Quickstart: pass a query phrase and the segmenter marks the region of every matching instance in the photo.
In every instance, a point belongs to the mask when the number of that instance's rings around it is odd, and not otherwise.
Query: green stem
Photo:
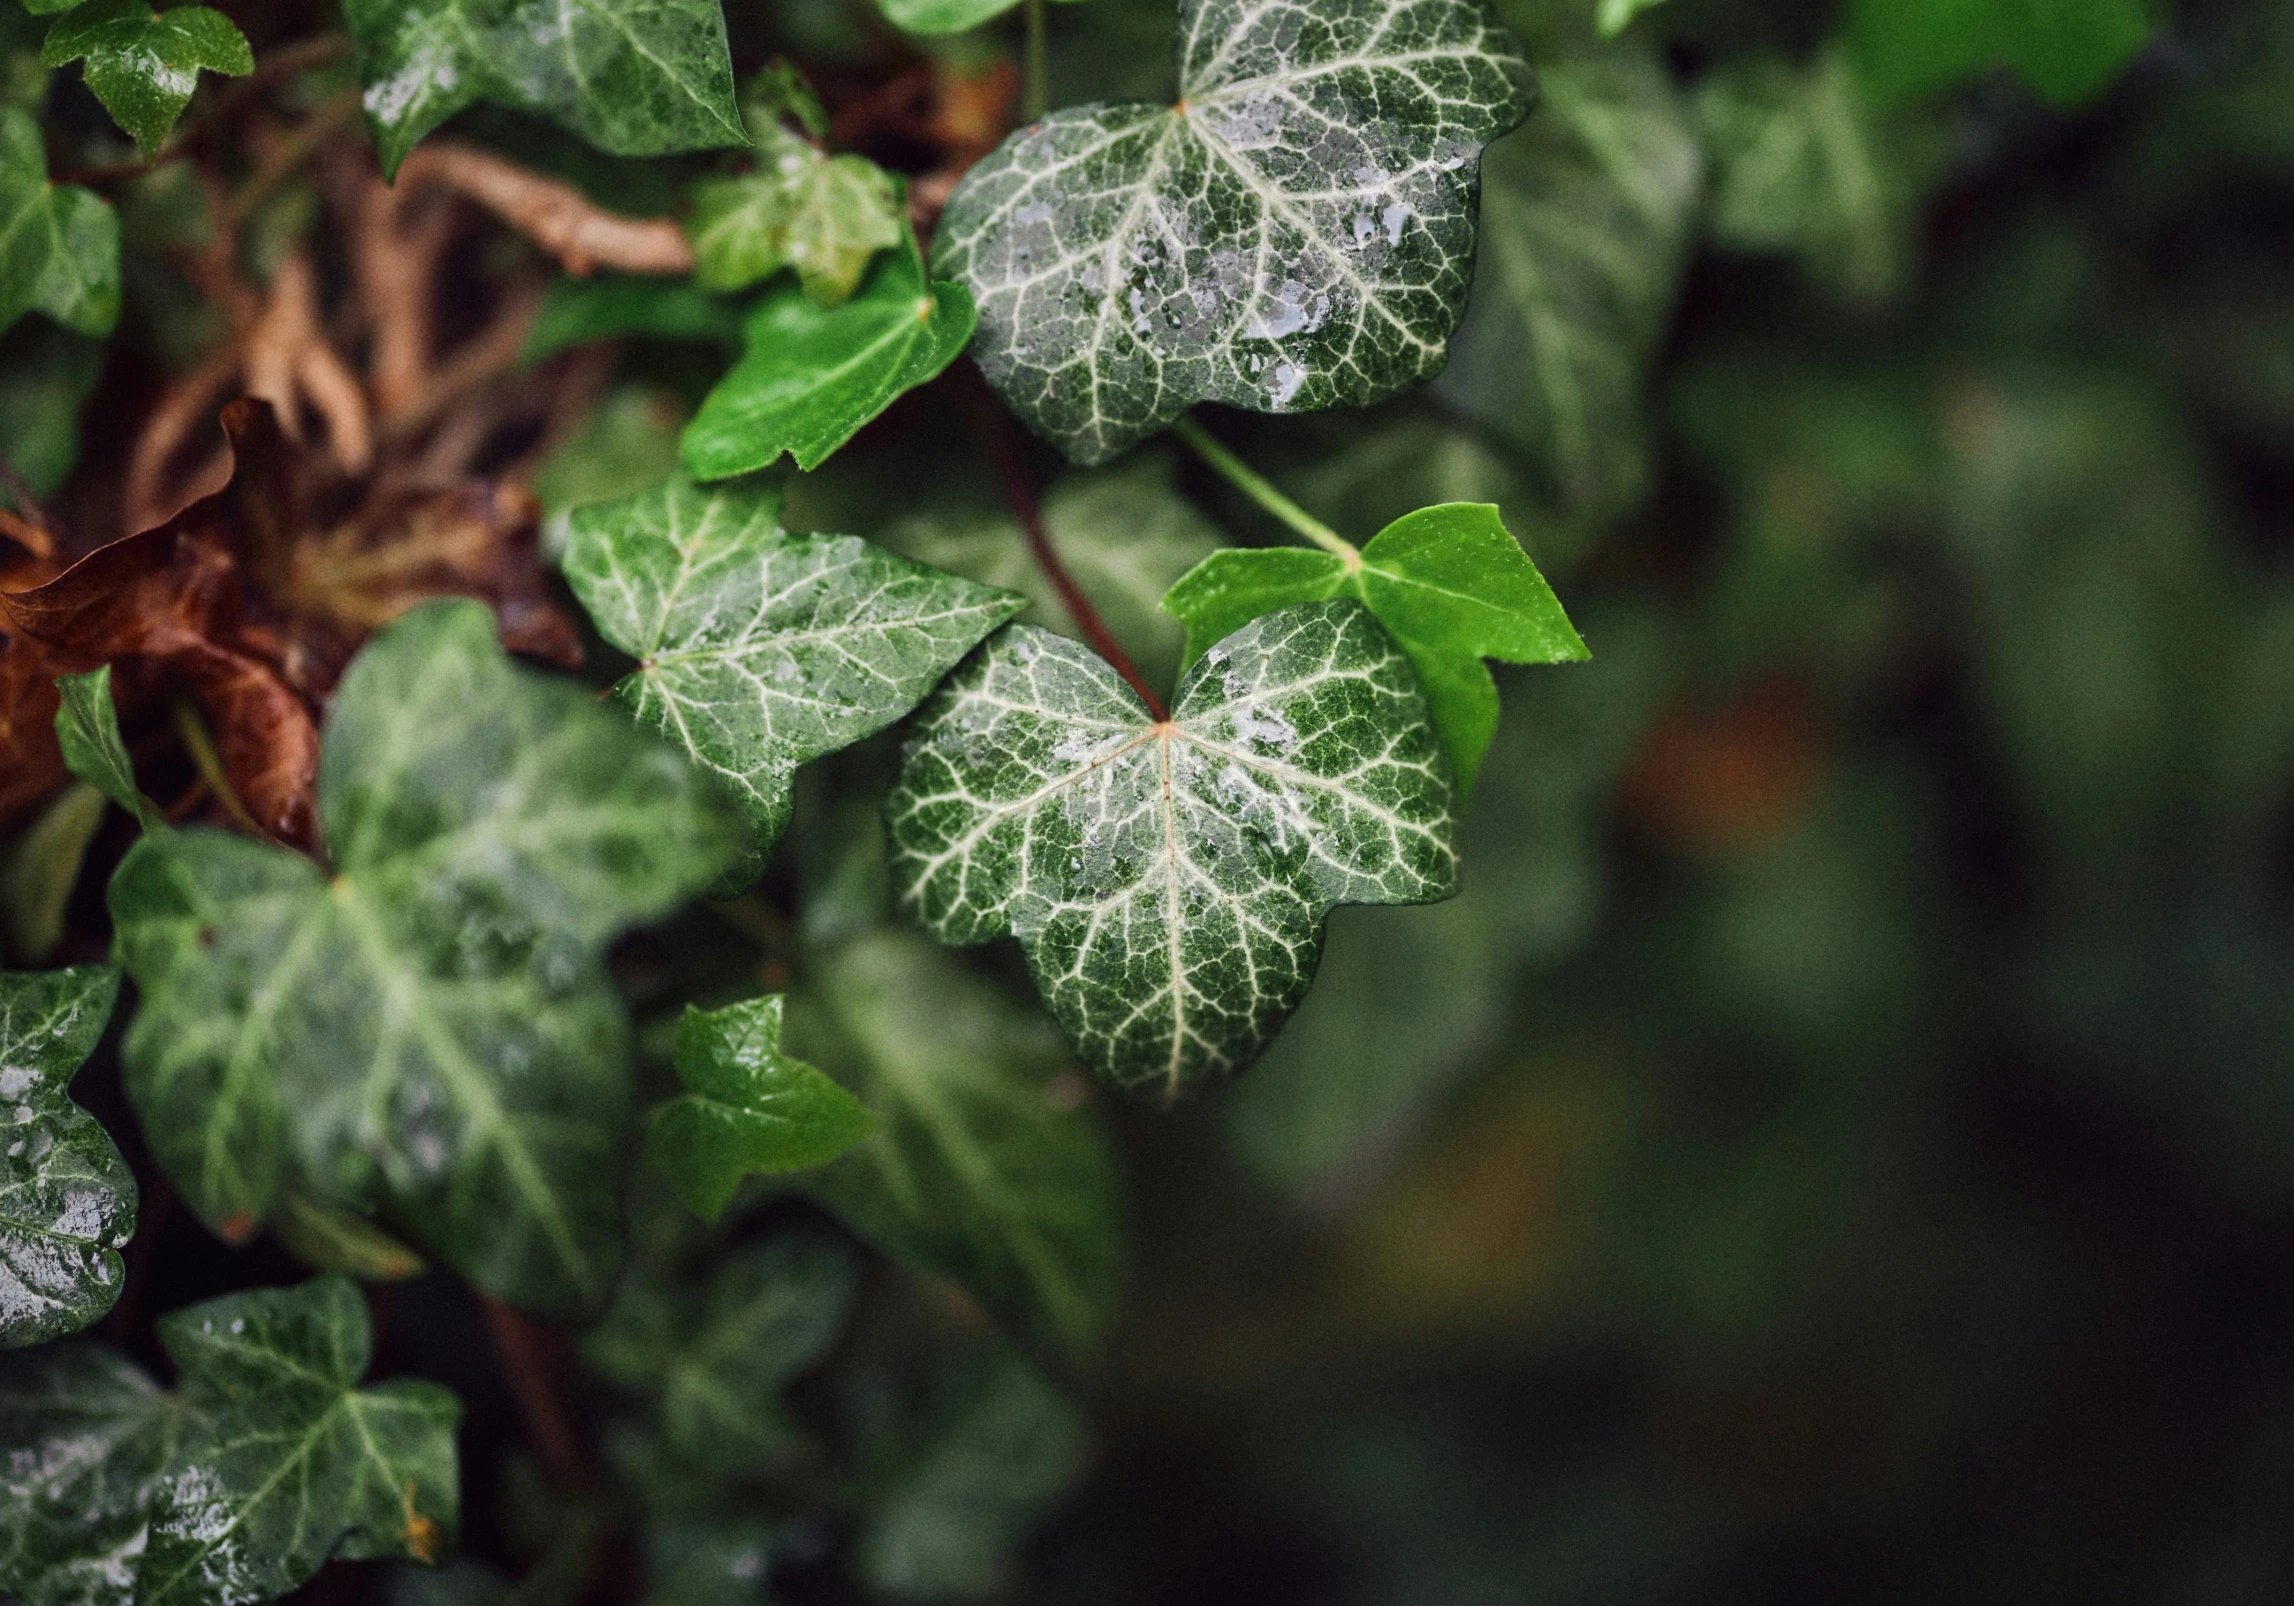
[[[1360,553],[1354,545],[1300,507],[1218,441],[1192,416],[1183,416],[1172,425],[1173,433],[1234,487],[1301,536],[1351,565],[1360,562]]]
[[[1040,121],[1049,112],[1049,60],[1046,0],[1026,0],[1025,15],[1026,39],[1025,92],[1025,112],[1028,122]]]
[[[198,773],[235,823],[251,834],[267,841],[276,840],[252,815],[236,793],[207,726],[194,705],[186,699],[178,698],[172,710],[178,734]]]

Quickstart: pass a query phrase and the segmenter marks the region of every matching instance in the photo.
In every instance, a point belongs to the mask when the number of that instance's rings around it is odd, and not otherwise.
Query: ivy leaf
[[[1415,675],[1394,640],[1351,599],[1284,608],[1220,642],[1183,676],[1171,719],[1157,723],[1115,672],[1076,642],[1013,625],[956,674],[921,714],[888,810],[899,901],[944,943],[963,945],[1014,934],[1067,1039],[1100,1074],[1123,1087],[1157,1086],[1173,1097],[1189,1083],[1247,1066],[1310,987],[1326,911],[1336,904],[1435,902],[1455,891],[1451,786]]]
[[[88,336],[108,335],[118,320],[121,293],[120,228],[114,209],[89,189],[49,183],[44,143],[38,121],[20,108],[0,107],[0,330],[14,325],[26,312],[41,311],[69,330]]]
[[[531,367],[573,346],[631,336],[724,346],[738,344],[740,321],[734,304],[700,290],[689,280],[603,273],[584,279],[565,276],[551,282],[520,353],[520,363]]]
[[[1102,1357],[1118,1306],[1123,1258],[1118,1184],[1112,1147],[1100,1123],[1077,1096],[1083,1089],[1055,1035],[1037,1014],[1018,1009],[912,933],[878,929],[819,956],[809,990],[793,999],[789,1031],[808,1057],[841,1076],[881,1118],[881,1128],[843,1158],[801,1179],[801,1186],[892,1256],[956,1281],[1032,1353],[1068,1371],[1090,1372]]]
[[[876,1120],[856,1099],[819,1070],[780,1052],[784,997],[775,994],[706,1013],[688,1007],[677,1028],[674,1065],[688,1093],[657,1108],[650,1117],[645,1154],[698,1217],[718,1220],[745,1174],[786,1172],[825,1164],[874,1131]]]
[[[1163,602],[1166,610],[1187,625],[1190,664],[1253,620],[1292,604],[1349,596],[1368,606],[1410,657],[1461,796],[1468,794],[1497,727],[1500,698],[1483,658],[1538,664],[1584,660],[1589,655],[1554,594],[1491,505],[1452,504],[1418,511],[1390,525],[1352,560],[1321,551],[1293,549],[1227,550],[1213,555],[1177,583]]]
[[[685,227],[695,254],[694,279],[708,290],[741,290],[788,266],[797,270],[805,295],[819,306],[834,307],[850,298],[877,253],[899,246],[907,234],[902,201],[893,179],[874,163],[853,154],[831,157],[769,116],[759,120],[755,142],[757,170],[743,175],[702,180],[692,188],[693,212]]]
[[[420,138],[464,108],[485,99],[551,118],[611,154],[639,157],[742,144],[747,140],[736,102],[724,21],[718,0],[345,0],[344,19],[356,43],[365,110],[387,176]]]
[[[1553,66],[1542,74],[1543,105],[1529,125],[1491,148],[1483,164],[1482,244],[1473,299],[1435,393],[1464,415],[1524,451],[1567,506],[1597,520],[1615,516],[1638,502],[1647,481],[1646,369],[1666,326],[1686,263],[1703,186],[1703,154],[1694,125],[1665,71],[1655,60],[1614,54]]]
[[[340,684],[320,769],[319,809],[336,874],[272,845],[197,829],[149,836],[128,854],[109,891],[119,954],[145,996],[126,1043],[129,1092],[157,1156],[193,1209],[227,1238],[239,1239],[273,1212],[289,1182],[359,1212],[378,1209],[490,1293],[548,1313],[578,1313],[603,1301],[619,1251],[616,1171],[631,1098],[627,1021],[599,966],[605,941],[716,880],[735,855],[737,825],[681,760],[573,687],[510,666],[484,607],[447,600],[415,608],[375,635]]]
[[[52,25],[41,51],[42,66],[56,68],[81,59],[86,84],[121,128],[133,136],[146,159],[156,154],[192,96],[200,68],[241,76],[254,71],[253,52],[238,27],[220,12],[203,6],[183,6],[157,13],[143,0],[86,0]]]
[[[56,733],[66,766],[74,776],[97,788],[107,799],[137,817],[147,831],[162,823],[160,813],[140,791],[120,730],[110,687],[111,670],[108,664],[89,673],[57,677],[60,704],[56,719]]]
[[[455,1432],[462,1409],[452,1392],[428,1380],[395,1380],[360,1390],[372,1353],[365,1300],[349,1280],[329,1275],[297,1287],[235,1294],[173,1313],[159,1322],[160,1340],[176,1367],[191,1423],[153,1498],[150,1536],[140,1561],[137,1601],[152,1606],[222,1606],[285,1595],[313,1577],[329,1558],[435,1560],[451,1542],[459,1516]]]
[[[977,322],[972,300],[960,285],[928,282],[920,254],[912,243],[879,259],[858,295],[836,308],[823,308],[793,284],[771,290],[750,310],[744,330],[744,355],[708,395],[682,438],[684,464],[698,480],[723,479],[768,467],[786,453],[806,472],[816,468],[901,394],[934,378],[962,352]]]
[[[24,1606],[113,1606],[132,1601],[153,1498],[187,1423],[180,1403],[125,1357],[85,1339],[0,1357],[0,1592]]]
[[[117,1250],[135,1231],[137,1200],[135,1180],[104,1127],[68,1097],[68,1084],[103,1032],[117,994],[119,974],[108,967],[86,966],[36,974],[0,975],[0,1106],[9,1112],[0,1137],[0,1349],[39,1344],[84,1328],[110,1310],[124,1283],[124,1264]]]
[[[944,35],[968,31],[1012,10],[1019,0],[878,0],[878,6],[888,20],[903,31],[925,35]]]
[[[1597,22],[1600,33],[1606,38],[1614,38],[1624,33],[1639,14],[1660,4],[1664,0],[1600,0]]]
[[[779,1399],[783,1388],[815,1362],[842,1331],[852,1298],[854,1259],[843,1240],[816,1234],[779,1236],[761,1247],[740,1251],[722,1264],[704,1294],[665,1290],[644,1279],[630,1278],[605,1320],[583,1343],[583,1358],[596,1372],[624,1388],[655,1397],[665,1450],[682,1469],[751,1470],[761,1461],[785,1458],[796,1440]]]
[[[285,1190],[270,1224],[281,1245],[303,1265],[319,1271],[340,1271],[363,1281],[393,1282],[421,1275],[429,1268],[421,1257],[365,1217],[291,1187]]]
[[[1472,279],[1479,152],[1528,113],[1532,77],[1518,44],[1477,0],[1184,0],[1177,19],[1180,100],[1174,105],[1102,104],[1068,108],[1021,131],[968,173],[951,198],[935,239],[935,271],[964,283],[981,308],[977,362],[998,393],[1036,430],[1080,462],[1102,462],[1207,399],[1274,413],[1365,405],[1439,372]]]
[[[2011,67],[2051,103],[2067,107],[2090,101],[2109,87],[2149,40],[2155,27],[2147,0],[2083,0],[2070,6],[2049,0],[1854,0],[1848,20],[1848,45],[1866,82],[1886,100],[1910,99],[1948,89],[1994,66]]]
[[[614,693],[642,724],[664,733],[726,784],[750,823],[753,839],[745,875],[752,880],[789,817],[792,775],[799,765],[879,731],[912,709],[959,659],[1021,606],[1023,599],[932,570],[848,536],[791,536],[778,527],[779,492],[750,486],[702,490],[681,479],[629,500],[575,510],[563,570],[603,636],[641,661]]]

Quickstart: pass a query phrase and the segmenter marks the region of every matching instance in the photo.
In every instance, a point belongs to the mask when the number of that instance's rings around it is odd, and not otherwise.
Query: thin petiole
[[[1184,415],[1172,425],[1173,433],[1234,487],[1301,536],[1353,566],[1361,560],[1356,547],[1299,506],[1217,440],[1194,418]]]
[[[188,699],[178,698],[173,709],[174,722],[179,737],[193,762],[196,772],[235,823],[250,833],[267,841],[276,841],[275,837],[255,820],[235,791],[210,733],[197,708]]]
[[[1049,112],[1049,74],[1048,24],[1046,0],[1025,0],[1026,52],[1024,99],[1025,116],[1029,122],[1040,121]]]

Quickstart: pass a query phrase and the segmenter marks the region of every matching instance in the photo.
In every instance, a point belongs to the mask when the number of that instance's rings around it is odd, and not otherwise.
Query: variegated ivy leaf
[[[133,136],[146,158],[156,154],[192,96],[201,69],[242,76],[254,70],[253,52],[238,27],[220,12],[203,6],[180,6],[156,13],[144,0],[87,0],[54,23],[42,47],[41,64],[54,69],[80,59],[87,85],[121,128]]]
[[[1158,723],[1114,671],[1076,642],[1014,625],[964,667],[922,712],[888,811],[900,902],[944,942],[967,945],[1013,934],[1071,1044],[1107,1079],[1175,1094],[1191,1082],[1242,1068],[1258,1055],[1312,983],[1325,914],[1336,904],[1422,903],[1456,891],[1451,784],[1419,684],[1402,650],[1357,601],[1337,600],[1281,608],[1217,644],[1185,674],[1171,718]]]
[[[1477,0],[1183,0],[1176,25],[1180,97],[1176,105],[1104,104],[1068,108],[1021,131],[970,172],[950,200],[935,240],[935,271],[964,283],[981,309],[975,358],[1000,395],[1034,428],[1080,462],[1101,462],[1207,399],[1275,413],[1367,404],[1440,371],[1471,282],[1480,150],[1527,114],[1532,78],[1518,43]]]
[[[365,1303],[352,1283],[330,1276],[299,1286],[231,1295],[170,1314],[158,1331],[179,1378],[170,1396],[130,1363],[84,1340],[0,1361],[0,1586],[28,1606],[240,1606],[289,1594],[333,1558],[435,1560],[452,1541],[458,1517],[457,1399],[440,1385],[408,1379],[360,1390],[372,1343]]]
[[[741,144],[747,139],[737,107],[720,0],[346,0],[343,17],[356,43],[366,114],[387,174],[426,133],[462,109],[485,99],[548,117],[610,153],[638,157]]]
[[[27,312],[41,311],[69,330],[92,336],[108,335],[118,320],[121,292],[120,226],[112,207],[93,192],[80,186],[50,184],[41,126],[32,115],[16,107],[0,107],[0,331],[12,326]]]
[[[103,1032],[118,990],[118,972],[90,966],[35,974],[0,974],[0,1349],[42,1343],[87,1326],[112,1307],[124,1282],[124,1267],[118,1249],[134,1232],[137,1185],[107,1131],[67,1096],[68,1084]]]
[[[575,686],[512,667],[482,606],[443,600],[412,610],[374,636],[340,683],[322,756],[318,805],[335,872],[273,845],[204,829],[153,833],[131,850],[109,889],[118,952],[144,997],[125,1044],[129,1092],[158,1159],[200,1217],[234,1240],[274,1213],[290,1184],[352,1210],[376,1211],[490,1292],[544,1312],[574,1314],[603,1302],[620,1252],[617,1180],[632,1098],[627,1022],[599,960],[610,937],[717,880],[737,855],[738,823],[688,764]]]
[[[965,653],[1021,607],[1025,599],[927,568],[849,536],[791,536],[778,525],[778,490],[745,485],[704,490],[680,479],[626,501],[582,508],[573,513],[564,572],[603,636],[640,660],[615,691],[640,722],[663,733],[723,781],[752,825],[751,879],[787,821],[795,768],[884,728],[909,711]]]

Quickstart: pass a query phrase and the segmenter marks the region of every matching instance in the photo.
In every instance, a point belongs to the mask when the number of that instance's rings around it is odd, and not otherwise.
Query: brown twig
[[[353,87],[330,99],[264,152],[259,166],[230,200],[225,222],[234,231],[246,222],[282,179],[295,170],[360,110],[361,102],[358,90]]]
[[[1057,555],[1044,526],[1036,497],[1028,482],[1007,417],[972,367],[966,364],[971,409],[1013,513],[1019,523],[1032,557],[1045,573],[1088,645],[1115,669],[1144,702],[1158,725],[1169,722],[1168,710],[1106,626],[1091,603]]]
[[[306,397],[326,420],[335,455],[348,474],[363,475],[372,462],[372,429],[365,398],[354,376],[328,342],[320,325],[316,275],[307,257],[298,251],[283,259],[274,274],[268,301],[247,338],[244,363],[246,392],[270,402],[288,439],[301,442],[301,397]]]
[[[584,1490],[592,1482],[587,1457],[555,1386],[552,1335],[518,1311],[490,1295],[478,1295],[499,1364],[552,1482],[562,1491]]]
[[[214,411],[239,375],[241,354],[236,342],[228,340],[166,394],[146,423],[131,454],[126,483],[127,528],[131,531],[146,529],[174,510],[165,503],[169,470],[184,443],[201,424],[212,424]]]
[[[483,206],[557,257],[569,273],[583,277],[601,266],[638,274],[679,275],[693,270],[693,252],[680,226],[671,219],[634,219],[599,208],[570,185],[543,177],[475,147],[432,141],[412,152],[399,169],[398,186],[410,189],[432,184],[449,189]]]
[[[278,50],[257,64],[255,71],[220,94],[204,114],[183,130],[173,145],[150,159],[71,171],[54,177],[54,183],[84,185],[120,181],[141,176],[194,154],[218,127],[258,96],[282,81],[350,53],[351,41],[343,35],[327,35]]]
[[[235,824],[250,834],[265,841],[276,841],[277,837],[257,822],[235,790],[205,722],[197,709],[188,699],[178,698],[173,707],[173,720],[184,748],[191,758],[196,772]]]

